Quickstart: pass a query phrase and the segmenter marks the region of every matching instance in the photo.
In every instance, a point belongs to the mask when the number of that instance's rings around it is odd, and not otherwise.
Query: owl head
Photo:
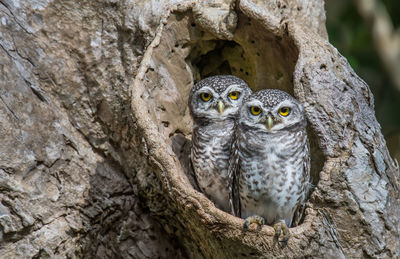
[[[289,94],[283,91],[275,89],[268,89],[264,90],[261,90],[249,96],[243,103],[238,121],[241,126],[254,130],[256,130],[267,133],[274,133],[285,130],[302,128],[306,126],[306,120],[302,104]]]
[[[197,120],[216,121],[220,121],[231,118],[235,119],[239,112],[243,99],[249,96],[252,91],[242,79],[231,75],[219,75],[206,78],[197,83],[192,89],[189,98],[189,106],[191,114],[195,121]]]

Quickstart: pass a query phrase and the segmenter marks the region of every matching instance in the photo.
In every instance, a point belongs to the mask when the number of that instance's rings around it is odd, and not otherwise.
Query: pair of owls
[[[194,122],[192,138],[191,160],[197,182],[203,193],[214,202],[217,207],[225,211],[246,219],[245,226],[254,222],[273,225],[278,239],[283,231],[282,241],[286,241],[289,237],[288,225],[290,227],[296,208],[304,203],[309,180],[310,164],[309,146],[306,131],[306,122],[303,106],[294,98],[285,92],[274,89],[263,90],[253,93],[244,81],[234,76],[225,75],[210,77],[202,80],[192,88],[189,99],[189,107]]]

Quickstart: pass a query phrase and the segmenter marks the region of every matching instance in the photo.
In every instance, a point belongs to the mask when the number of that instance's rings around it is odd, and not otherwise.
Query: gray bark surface
[[[356,75],[346,60],[328,41],[325,26],[324,2],[320,0],[274,1],[241,0],[197,1],[45,1],[0,0],[0,258],[226,258],[317,257],[334,258],[400,258],[400,193],[398,168],[391,159],[374,113],[373,97],[366,83]],[[244,221],[219,210],[194,187],[188,164],[187,152],[190,147],[191,122],[187,104],[188,94],[194,82],[208,75],[228,72],[245,79],[253,89],[278,88],[295,95],[305,105],[312,150],[312,174],[315,187],[309,197],[302,222],[291,229],[291,238],[285,248],[274,242],[272,226],[243,230]]]

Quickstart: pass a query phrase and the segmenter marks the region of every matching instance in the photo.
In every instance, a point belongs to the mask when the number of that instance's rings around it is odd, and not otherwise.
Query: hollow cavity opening
[[[220,40],[213,40],[198,41],[198,44],[194,45],[192,50],[187,60],[192,69],[195,83],[204,78],[215,75],[234,75],[244,80],[250,85],[254,85],[255,69],[255,63],[239,44],[234,41]]]
[[[214,75],[231,74],[243,79],[255,91],[268,88],[280,89],[294,95],[293,76],[299,53],[292,39],[287,35],[277,36],[267,30],[258,22],[240,14],[237,28],[233,40],[224,40],[218,39],[196,24],[194,19],[190,13],[171,15],[163,33],[161,42],[152,56],[153,68],[147,72],[145,84],[147,85],[149,106],[154,112],[152,116],[160,131],[170,143],[181,164],[189,182],[197,189],[190,165],[190,156],[192,121],[189,113],[188,104],[189,94],[192,86],[202,79]],[[318,145],[318,139],[312,128],[308,126],[308,134],[311,150],[311,183],[315,187],[319,180],[319,173],[322,169],[325,159],[321,150]]]

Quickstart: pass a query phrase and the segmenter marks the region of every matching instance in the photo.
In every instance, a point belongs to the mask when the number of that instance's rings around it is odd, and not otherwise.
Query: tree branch
[[[399,92],[400,90],[400,33],[396,31],[390,19],[390,17],[384,5],[378,0],[353,0],[354,3],[361,17],[365,20],[377,50],[378,55],[383,65],[391,80]]]

